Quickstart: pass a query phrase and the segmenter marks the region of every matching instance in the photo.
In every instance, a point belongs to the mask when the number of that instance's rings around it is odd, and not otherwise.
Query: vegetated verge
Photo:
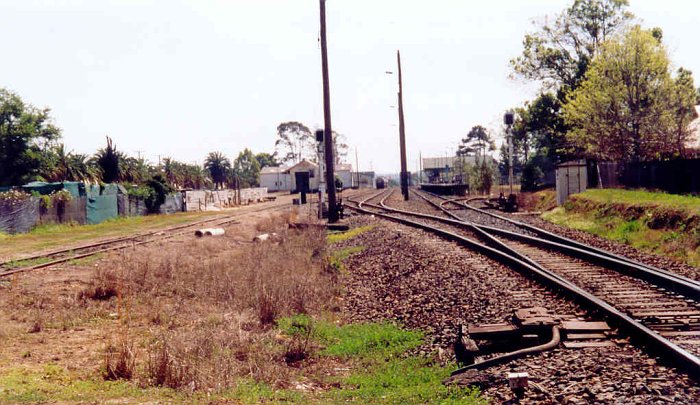
[[[292,219],[281,215],[259,223],[245,235],[233,231],[220,238],[185,240],[121,252],[111,263],[99,262],[73,290],[63,288],[50,290],[9,284],[0,300],[0,306],[13,313],[13,323],[0,331],[6,343],[18,348],[22,355],[4,353],[0,361],[0,402],[67,402],[95,401],[193,403],[214,401],[218,403],[258,403],[262,402],[327,403],[347,402],[366,403],[484,403],[477,390],[441,384],[456,365],[439,365],[431,357],[413,357],[407,353],[423,343],[423,334],[392,323],[345,323],[338,303],[341,296],[340,273],[328,258],[334,257],[339,266],[350,254],[360,254],[358,235],[372,230],[365,227],[331,237],[322,229],[294,230],[286,225]],[[79,351],[62,350],[61,342],[78,331],[101,337]],[[261,243],[241,243],[241,235],[245,240],[262,231],[276,234],[275,238]],[[46,343],[28,345],[27,335],[37,342],[49,342],[60,356],[47,355]],[[86,364],[78,371],[72,364]]]
[[[559,225],[589,232],[605,238],[621,242],[643,250],[663,255],[696,266],[700,266],[700,197],[673,195],[667,193],[636,190],[606,189],[592,189],[580,194],[572,195],[564,205],[544,214],[543,218]]]

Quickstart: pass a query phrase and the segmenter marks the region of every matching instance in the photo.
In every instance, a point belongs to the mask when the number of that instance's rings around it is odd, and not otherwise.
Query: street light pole
[[[409,201],[408,184],[408,178],[406,156],[405,131],[402,95],[402,76],[400,54],[399,50],[397,50],[398,79],[399,87],[398,96],[399,118],[400,151],[401,157],[401,171],[400,175],[401,179],[401,189],[405,201]]]
[[[328,66],[325,12],[325,0],[319,0],[320,4],[320,30],[323,88],[324,127],[324,139],[326,171],[326,183],[329,207],[328,218],[328,223],[336,223],[339,219],[339,213],[337,208],[334,169],[334,154],[332,134],[330,102],[330,96]]]

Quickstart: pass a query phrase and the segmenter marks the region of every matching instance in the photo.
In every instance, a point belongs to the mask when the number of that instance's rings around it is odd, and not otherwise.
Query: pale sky
[[[232,159],[246,146],[256,152],[273,152],[277,124],[295,119],[314,129],[323,126],[320,63],[318,1],[314,0],[113,0],[66,1],[0,0],[0,86],[10,89],[35,106],[49,106],[69,151],[92,153],[105,144],[105,135],[110,135],[119,150],[157,162],[159,155],[200,164],[209,151],[220,150]],[[333,129],[346,135],[354,164],[354,146],[359,149],[360,169],[385,173],[399,171],[396,77],[384,71],[396,71],[396,50],[401,49],[409,170],[416,170],[419,152],[425,157],[452,154],[460,138],[474,125],[481,124],[498,131],[503,112],[536,94],[537,85],[509,79],[509,60],[519,54],[524,33],[533,30],[532,19],[561,12],[572,0],[415,1],[411,0],[327,0],[327,16]],[[696,87],[700,85],[700,2],[679,0],[630,0],[630,9],[645,27],[661,26],[673,64],[690,69],[696,74]]]

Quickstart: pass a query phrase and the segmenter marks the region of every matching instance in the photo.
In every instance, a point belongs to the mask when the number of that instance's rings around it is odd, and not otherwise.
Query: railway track
[[[286,208],[288,204],[275,204],[267,206],[223,216],[216,217],[137,234],[109,239],[69,248],[61,249],[21,258],[0,262],[0,278],[23,272],[45,268],[95,255],[170,239],[190,233],[194,230],[203,226],[212,227],[218,227],[237,223],[238,219],[245,215],[265,211],[275,211]]]
[[[607,318],[609,322],[627,334],[632,342],[643,346],[653,354],[684,370],[695,379],[700,375],[700,306],[697,301],[700,296],[700,283],[656,268],[575,242],[568,245],[564,239],[554,234],[553,240],[540,237],[541,233],[530,225],[517,229],[515,224],[468,207],[468,203],[454,203],[417,193],[425,203],[418,212],[413,209],[391,207],[386,202],[394,191],[386,191],[349,199],[356,205],[350,208],[426,230],[463,244],[526,274]],[[445,204],[462,205],[464,212],[446,209]],[[469,214],[461,216],[456,212]]]

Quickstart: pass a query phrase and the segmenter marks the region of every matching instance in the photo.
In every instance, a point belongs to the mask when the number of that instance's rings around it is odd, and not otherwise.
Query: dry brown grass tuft
[[[129,337],[128,331],[123,331],[116,344],[111,343],[107,345],[104,353],[103,368],[103,378],[107,380],[112,380],[125,379],[129,380],[133,378],[136,367],[136,351],[134,343]]]
[[[274,384],[284,379],[288,373],[279,360],[280,354],[271,352],[268,347],[271,340],[270,332],[246,331],[243,326],[248,320],[239,315],[236,319],[228,319],[213,323],[211,319],[204,320],[186,330],[162,331],[150,348],[146,368],[149,385],[162,386],[172,388],[184,388],[194,391],[206,389],[219,389],[234,385],[236,380],[241,377],[249,377],[259,381],[264,381]]]
[[[130,251],[111,269],[97,272],[91,284],[77,297],[96,306],[115,294],[130,306],[128,317],[147,329],[142,381],[149,385],[191,390],[215,390],[233,386],[241,376],[277,386],[288,380],[290,370],[288,366],[308,356],[308,339],[288,341],[280,345],[275,338],[274,321],[282,316],[323,310],[337,293],[335,275],[324,271],[326,235],[323,229],[289,229],[287,224],[295,218],[285,215],[265,220],[250,230],[254,234],[262,231],[279,235],[275,239],[259,243],[239,243],[240,236],[232,232],[221,238],[191,239]],[[134,346],[122,339],[105,353],[105,378],[131,378],[135,361]]]
[[[118,272],[112,267],[98,269],[90,285],[78,293],[77,299],[81,300],[90,299],[103,301],[119,295],[121,288],[121,281]]]

